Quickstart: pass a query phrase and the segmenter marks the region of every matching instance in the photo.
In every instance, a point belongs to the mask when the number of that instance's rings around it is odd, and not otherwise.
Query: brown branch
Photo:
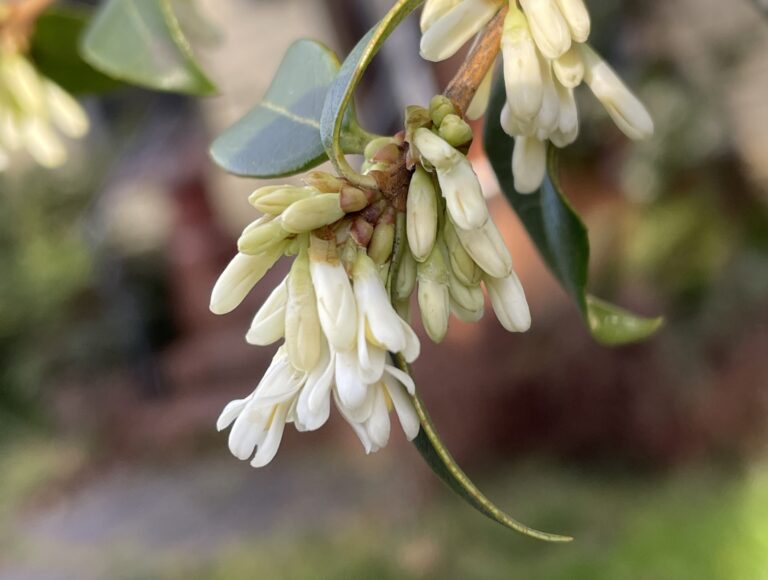
[[[444,91],[444,95],[450,99],[461,114],[465,113],[482,81],[492,66],[499,52],[504,20],[509,7],[505,5],[490,22],[471,48],[466,58],[454,77]]]
[[[15,49],[25,49],[35,22],[42,12],[46,10],[56,0],[20,0],[7,7],[7,12],[4,19],[0,25],[0,33],[3,45],[11,47]]]

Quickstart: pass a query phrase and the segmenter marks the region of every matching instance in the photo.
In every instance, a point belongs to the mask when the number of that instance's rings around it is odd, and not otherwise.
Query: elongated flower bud
[[[630,139],[639,140],[650,138],[654,131],[654,124],[647,110],[639,100],[627,87],[613,70],[592,48],[585,44],[580,46],[580,51],[585,67],[585,81],[606,109],[616,124]]]
[[[340,206],[340,193],[324,193],[292,204],[281,216],[282,225],[285,230],[292,233],[300,233],[309,232],[337,221],[345,215]]]
[[[254,200],[252,204],[255,208],[263,213],[275,216],[279,215],[292,204],[302,200],[307,199],[319,193],[314,187],[286,187],[261,196]]]
[[[535,137],[522,137],[516,137],[512,161],[512,166],[515,188],[520,194],[532,193],[539,189],[544,179],[546,171],[546,144]]]
[[[578,134],[578,128],[579,124],[577,104],[576,103],[573,90],[565,87],[555,80],[560,107],[559,118],[557,130],[564,135],[574,135]]]
[[[454,274],[462,284],[469,286],[477,285],[481,281],[482,275],[482,271],[466,250],[459,239],[455,228],[450,220],[446,220],[444,230],[444,240],[447,248],[447,252],[451,269]]]
[[[560,11],[567,23],[574,41],[578,43],[586,42],[589,36],[591,25],[590,16],[583,0],[557,0]]]
[[[255,205],[259,199],[272,193],[280,190],[292,187],[293,186],[282,184],[280,185],[273,185],[263,186],[255,190],[249,195],[248,200],[251,205]]]
[[[565,53],[571,46],[571,34],[568,25],[558,7],[556,0],[519,0],[528,19],[532,35],[539,49],[546,58],[555,59]]]
[[[484,296],[482,290],[479,285],[471,286],[464,285],[456,276],[449,272],[449,287],[451,300],[467,311],[476,311],[483,308],[484,300]]]
[[[243,232],[238,240],[238,250],[243,253],[251,255],[258,255],[268,251],[285,240],[290,235],[284,228],[279,220],[273,220],[259,223],[253,227],[247,227]]]
[[[492,220],[488,220],[484,227],[478,230],[466,230],[456,227],[455,231],[464,248],[481,269],[493,277],[506,277],[512,270],[512,260],[501,235]]]
[[[417,266],[418,275],[418,302],[423,325],[430,339],[437,343],[441,343],[447,334],[450,311],[450,301],[448,273],[440,244],[436,244],[432,252],[426,261]]]
[[[382,221],[375,226],[368,249],[368,254],[373,262],[378,265],[381,265],[388,261],[392,253],[394,243],[395,231],[394,223]]]
[[[320,171],[314,171],[305,175],[302,180],[306,185],[314,188],[323,193],[330,193],[339,192],[346,182],[338,177],[328,173]]]
[[[574,88],[580,85],[584,77],[584,66],[578,45],[573,45],[567,52],[552,62],[553,72],[558,81],[564,86],[570,88]]]
[[[442,95],[434,95],[430,101],[429,112],[429,116],[436,128],[439,127],[442,123],[445,117],[449,115],[455,115],[456,111],[455,107],[448,97]],[[417,128],[425,126],[423,123],[414,128]]]
[[[418,129],[415,133],[414,142],[423,157],[433,165],[437,171],[441,191],[446,200],[448,212],[456,224],[465,229],[474,229],[482,227],[488,220],[488,211],[479,181],[466,157],[457,151],[442,139],[427,129]]]
[[[246,342],[258,346],[267,346],[279,340],[284,336],[286,307],[288,300],[288,284],[286,278],[275,288],[255,315],[246,336]]]
[[[503,107],[500,117],[500,123],[502,128],[506,134],[512,137],[521,136],[531,136],[535,134],[536,130],[536,124],[535,119],[529,121],[527,120],[522,120],[516,117],[511,113],[508,102],[506,102]]]
[[[470,120],[476,120],[482,117],[485,113],[488,107],[492,90],[493,72],[492,68],[484,77],[467,109],[465,116]]]
[[[484,305],[478,309],[473,311],[468,310],[459,305],[455,300],[451,300],[450,308],[454,316],[459,320],[466,323],[473,323],[481,320],[484,314]]]
[[[241,253],[237,254],[221,274],[212,291],[210,306],[211,312],[215,314],[225,314],[235,309],[250,291],[274,264],[282,254],[284,244],[279,244],[269,251],[263,254],[253,256]]]
[[[438,217],[436,192],[430,175],[421,167],[417,166],[410,182],[407,203],[407,217],[406,221],[408,242],[412,255],[417,261],[422,262],[429,256],[434,246],[437,234]]]
[[[45,79],[42,80],[48,112],[54,125],[65,135],[72,138],[82,138],[89,130],[89,120],[84,110],[76,100],[54,82]]]
[[[410,251],[406,248],[399,266],[395,283],[395,295],[398,300],[403,301],[408,301],[415,288],[417,264]]]
[[[288,357],[294,367],[305,372],[311,371],[320,359],[321,349],[321,330],[318,315],[315,294],[309,268],[309,258],[305,247],[295,259],[288,278],[288,299],[285,320],[285,341]]]
[[[502,278],[485,277],[484,281],[496,316],[504,328],[511,332],[525,332],[530,328],[531,320],[530,312],[521,283],[516,274],[512,272],[509,276]]]
[[[518,119],[534,119],[541,108],[543,97],[543,84],[540,64],[535,45],[529,29],[524,13],[512,5],[504,21],[504,29],[501,41],[501,48],[503,56],[504,78],[508,104],[511,113]]]
[[[369,196],[361,189],[348,185],[344,185],[339,192],[340,194],[340,206],[343,211],[347,213],[350,213],[362,210],[369,204]]]
[[[460,2],[462,0],[426,0],[420,18],[420,28],[422,33],[426,32],[432,25]]]
[[[540,58],[544,91],[542,105],[536,119],[536,136],[539,140],[544,141],[548,138],[550,133],[556,130],[558,126],[560,110],[560,102],[555,84],[556,82],[553,76],[550,61],[544,58]]]
[[[422,36],[420,48],[421,55],[424,59],[435,62],[444,60],[452,56],[469,40],[490,21],[498,10],[501,4],[498,0],[464,0],[435,21],[432,25]]]

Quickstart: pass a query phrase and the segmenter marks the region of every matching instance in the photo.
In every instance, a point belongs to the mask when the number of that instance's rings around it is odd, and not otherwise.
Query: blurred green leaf
[[[327,158],[320,136],[320,119],[328,88],[337,74],[340,64],[335,54],[323,44],[310,40],[299,40],[289,47],[263,100],[244,117],[218,137],[211,147],[211,154],[216,163],[227,171],[238,175],[264,178],[295,174],[316,166]],[[348,116],[349,138],[347,146],[361,151],[364,144],[353,145],[356,123],[351,112]]]
[[[321,118],[321,129],[322,141],[327,154],[339,173],[354,182],[366,182],[365,178],[353,170],[346,160],[342,136],[345,113],[352,103],[353,93],[370,63],[385,41],[403,20],[421,4],[424,0],[398,0],[386,15],[358,43],[345,60],[338,75],[330,87]]]
[[[662,325],[661,318],[643,318],[587,295],[586,290],[590,250],[587,229],[564,196],[557,180],[556,152],[550,147],[547,176],[539,191],[532,194],[520,194],[515,190],[511,164],[514,141],[502,129],[499,120],[505,97],[503,82],[499,81],[494,88],[486,120],[484,143],[486,152],[503,191],[520,218],[544,260],[566,290],[576,302],[595,339],[602,344],[619,345],[646,339]]]
[[[30,54],[39,71],[72,94],[93,93],[101,93],[118,87],[120,83],[96,70],[83,60],[78,51],[80,37],[87,23],[90,12],[88,10],[69,7],[57,7],[47,11],[38,18],[31,41]]]
[[[158,90],[210,96],[217,89],[198,65],[169,0],[107,0],[100,7],[88,27],[82,40],[81,51],[83,58],[95,68],[114,78]]]

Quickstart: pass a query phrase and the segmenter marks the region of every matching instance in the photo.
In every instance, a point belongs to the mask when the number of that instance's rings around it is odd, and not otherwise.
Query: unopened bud
[[[485,76],[466,111],[466,118],[473,121],[481,118],[485,113],[489,104],[492,89],[493,73],[492,68]]]
[[[279,220],[274,220],[254,226],[246,228],[238,240],[238,250],[244,254],[253,255],[257,255],[266,252],[278,244],[284,241],[290,234],[284,229]]]
[[[520,9],[512,5],[505,19],[501,45],[503,57],[503,68],[508,107],[514,118],[524,121],[530,121],[534,119],[542,106],[543,94],[543,84],[540,65],[536,47],[528,26],[525,16]]]
[[[402,152],[399,146],[394,143],[389,143],[381,148],[370,158],[373,163],[380,163],[386,165],[390,165],[395,163],[400,159]]]
[[[255,256],[239,253],[234,257],[222,273],[213,288],[209,307],[211,312],[218,315],[225,314],[235,309],[250,291],[282,255],[284,244],[278,244],[269,251]]]
[[[420,53],[424,59],[435,62],[444,60],[452,56],[493,18],[503,2],[497,0],[464,0],[436,20],[422,36],[420,46]]]
[[[444,229],[444,239],[446,244],[451,270],[461,283],[470,286],[478,285],[482,278],[482,271],[468,253],[460,241],[456,232],[454,225],[447,219]]]
[[[476,311],[483,308],[484,302],[484,296],[480,285],[469,286],[465,285],[454,275],[449,272],[449,287],[451,299],[464,309],[470,311]]]
[[[546,144],[535,137],[525,137],[521,136],[515,138],[515,144],[512,161],[512,166],[515,189],[520,193],[525,194],[532,193],[539,189],[544,179],[546,171]]]
[[[417,265],[418,289],[418,301],[423,325],[428,335],[434,342],[439,343],[444,339],[447,333],[450,311],[449,277],[443,254],[441,244],[436,244],[432,252],[426,261]]]
[[[525,332],[530,328],[531,322],[530,312],[520,280],[515,273],[511,272],[508,276],[501,278],[485,277],[484,281],[495,313],[503,327],[510,332]]]
[[[433,24],[460,2],[460,0],[427,0],[422,10],[420,21],[420,27],[422,33],[426,32]]]
[[[274,289],[254,317],[246,336],[246,342],[252,345],[261,346],[268,346],[279,340],[284,336],[286,307],[288,300],[288,286],[286,278]]]
[[[501,278],[507,276],[512,270],[512,259],[495,224],[489,219],[482,228],[475,230],[466,230],[456,227],[456,233],[466,251],[483,271],[492,276]]]
[[[439,127],[439,134],[446,142],[455,147],[459,147],[468,143],[473,139],[472,130],[468,123],[455,114],[450,114],[445,116]]]
[[[321,330],[318,315],[316,298],[310,272],[306,245],[295,260],[288,277],[288,299],[285,317],[285,341],[287,353],[290,361],[295,368],[308,372],[314,368],[320,358],[321,348]]]
[[[347,213],[350,213],[362,210],[368,205],[369,201],[368,197],[364,191],[351,185],[344,185],[340,191],[340,206],[343,211]]]
[[[294,203],[282,215],[282,223],[284,228],[291,233],[299,233],[308,232],[336,222],[345,215],[340,206],[340,193],[325,193]]]
[[[473,323],[479,321],[484,316],[484,304],[478,309],[471,311],[464,308],[457,303],[452,298],[450,305],[451,311],[458,320],[467,323]]]
[[[590,16],[583,0],[557,0],[559,8],[569,27],[573,40],[579,43],[586,42],[589,36],[591,27]]]
[[[407,200],[406,221],[408,243],[412,254],[417,261],[422,262],[429,256],[434,246],[437,234],[438,215],[437,206],[437,196],[431,176],[421,167],[417,166],[410,182]]]
[[[332,193],[339,192],[346,182],[338,177],[322,171],[314,171],[305,175],[301,180],[308,186],[316,188],[319,191],[323,193]]]
[[[292,186],[284,184],[279,185],[270,185],[261,187],[257,189],[250,194],[248,198],[249,203],[253,205],[258,202],[259,199],[272,193],[280,190],[292,187]]]
[[[556,0],[521,0],[521,4],[529,23],[532,35],[541,53],[548,59],[556,59],[567,51],[571,45],[571,33],[567,23],[559,9]]]
[[[447,97],[443,95],[436,95],[430,100],[429,115],[435,127],[440,127],[440,126],[447,115],[456,115],[456,109],[451,100]]]
[[[275,216],[279,215],[292,204],[320,193],[314,187],[287,187],[272,192],[262,196],[252,202],[252,205],[258,210],[266,214]]]
[[[584,76],[584,64],[581,58],[578,45],[574,45],[563,55],[552,62],[553,71],[558,81],[564,86],[568,88],[574,88],[582,83]]]
[[[405,249],[402,259],[400,263],[395,282],[395,295],[398,300],[407,300],[412,294],[416,284],[417,264],[409,250]]]
[[[368,248],[368,254],[375,264],[381,265],[388,261],[392,253],[395,234],[395,227],[393,223],[380,222],[374,229]]]
[[[380,137],[372,140],[367,144],[364,150],[364,158],[367,160],[371,160],[381,148],[393,143],[393,139],[390,137]]]

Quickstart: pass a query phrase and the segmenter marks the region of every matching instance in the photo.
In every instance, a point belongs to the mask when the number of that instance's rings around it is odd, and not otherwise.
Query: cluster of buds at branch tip
[[[561,148],[571,144],[579,134],[579,118],[573,90],[584,81],[604,106],[618,127],[630,138],[636,140],[649,138],[654,132],[653,121],[643,105],[605,61],[587,43],[591,27],[590,15],[582,0],[458,0],[427,0],[422,15],[421,55],[428,60],[441,61],[455,54],[462,45],[482,29],[501,8],[508,4],[501,40],[503,71],[507,100],[501,116],[501,124],[505,132],[515,139],[512,167],[516,190],[521,193],[532,193],[540,187],[546,173],[546,149],[549,142]],[[489,72],[469,109],[471,119],[478,116],[487,99],[492,72]]]
[[[89,122],[85,112],[76,100],[57,84],[40,74],[24,55],[14,47],[0,43],[0,171],[5,169],[9,161],[9,154],[21,150],[26,150],[39,165],[49,168],[60,167],[66,160],[67,152],[59,134],[73,139],[83,137],[89,129]]]

